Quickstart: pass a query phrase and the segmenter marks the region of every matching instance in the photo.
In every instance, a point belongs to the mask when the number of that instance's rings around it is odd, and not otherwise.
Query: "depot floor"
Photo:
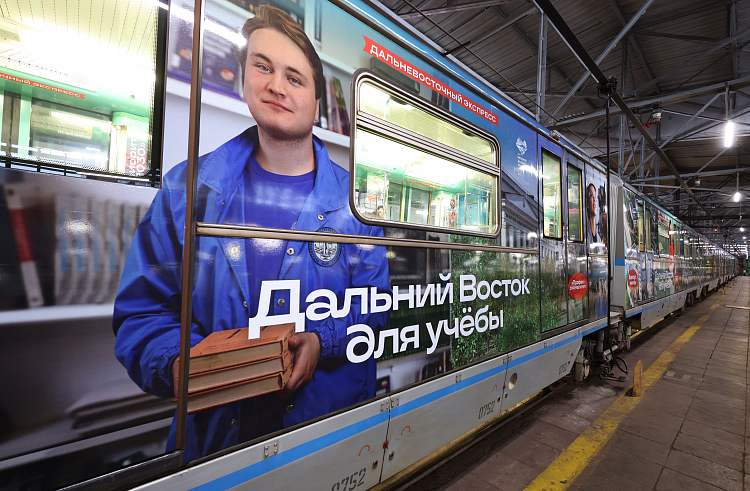
[[[629,491],[650,490],[750,490],[750,420],[748,416],[750,369],[747,358],[750,344],[750,277],[741,277],[688,310],[685,314],[668,319],[641,337],[624,357],[631,369],[627,381],[603,380],[593,375],[583,386],[563,385],[545,399],[406,488],[410,491],[435,490],[598,490],[605,489]],[[643,362],[644,393],[639,397],[631,397],[626,391],[632,384],[632,369],[639,359]]]

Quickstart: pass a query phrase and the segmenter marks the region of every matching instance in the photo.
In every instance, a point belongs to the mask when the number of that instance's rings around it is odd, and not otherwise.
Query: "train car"
[[[737,268],[735,260],[634,190],[571,143],[535,122],[531,114],[452,57],[439,55],[434,45],[374,0],[207,0],[202,18],[203,50],[193,50],[194,5],[184,1],[20,1],[0,13],[2,116],[0,130],[0,327],[3,333],[0,366],[0,489],[231,489],[365,489],[405,475],[480,430],[589,359],[628,341],[610,337],[608,329],[645,328],[727,280]],[[256,354],[229,362],[227,344],[211,362],[202,347],[217,334]],[[303,159],[281,159],[289,149],[306,149]],[[280,141],[313,142],[305,147],[271,145]],[[201,85],[191,72],[198,59],[202,64]],[[272,326],[284,335],[263,337]]]
[[[624,313],[627,327],[638,330],[647,329],[674,312],[680,311],[705,297],[709,291],[715,290],[737,274],[738,263],[737,258],[713,244],[706,238],[681,222],[678,218],[626,184],[618,188],[615,198],[617,208],[616,219],[616,245],[614,253],[614,279],[612,307]]]

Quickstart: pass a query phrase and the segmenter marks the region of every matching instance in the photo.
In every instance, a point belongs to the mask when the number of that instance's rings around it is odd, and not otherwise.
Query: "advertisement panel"
[[[586,185],[584,193],[585,197],[585,228],[589,254],[607,254],[608,246],[607,219],[606,178],[605,174],[590,166],[586,165]]]
[[[258,6],[241,30],[246,39],[238,52],[244,99],[256,124],[201,159],[197,183],[196,222],[248,226],[267,231],[261,236],[197,237],[188,390],[186,462],[361,403],[372,398],[540,340],[542,332],[558,324],[540,313],[539,255],[533,251],[502,252],[497,246],[534,247],[539,229],[534,132],[504,134],[511,125],[507,115],[376,32],[325,3],[320,39],[310,40],[306,32],[319,32],[278,7]],[[163,185],[137,229],[114,306],[115,355],[141,391],[171,400],[179,383],[179,331],[186,174],[185,162],[166,173]],[[312,136],[314,125],[350,139],[353,163],[333,159],[329,141]],[[166,449],[176,448],[176,426],[173,422]],[[499,217],[501,199],[512,204]],[[501,175],[501,162],[513,162]]]

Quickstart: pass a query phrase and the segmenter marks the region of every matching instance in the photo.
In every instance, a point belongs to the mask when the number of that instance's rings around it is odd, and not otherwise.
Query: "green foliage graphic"
[[[533,254],[502,253],[483,251],[451,250],[451,282],[453,286],[454,301],[451,307],[451,327],[465,315],[473,315],[483,307],[489,307],[489,312],[498,317],[503,310],[504,327],[479,333],[475,330],[469,337],[451,337],[452,354],[454,367],[460,367],[531,343],[540,339],[540,332],[538,256]],[[465,302],[460,301],[461,275],[473,275],[476,279],[476,284],[485,281],[490,284],[495,280],[529,280],[528,287],[529,292],[518,296],[505,295],[505,287],[502,288],[502,296],[495,298],[491,295],[485,301],[478,298]],[[455,243],[468,243],[477,239],[453,235],[450,240]]]

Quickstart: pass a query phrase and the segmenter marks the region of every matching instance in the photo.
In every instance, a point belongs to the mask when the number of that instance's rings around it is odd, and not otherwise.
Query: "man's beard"
[[[297,146],[301,144],[306,143],[312,131],[312,125],[308,128],[301,129],[297,131],[290,132],[288,128],[279,128],[273,125],[262,125],[258,122],[259,131],[263,133],[267,138],[279,142],[283,142],[291,146]]]

